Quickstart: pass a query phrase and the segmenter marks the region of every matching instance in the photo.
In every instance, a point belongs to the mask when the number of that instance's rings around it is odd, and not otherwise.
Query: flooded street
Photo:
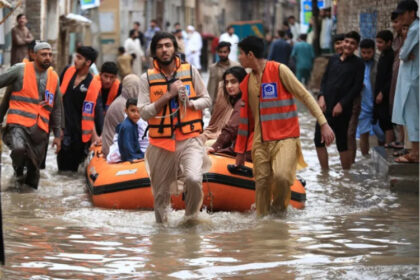
[[[314,119],[306,112],[300,112],[303,153],[309,166],[298,174],[307,181],[307,200],[305,210],[290,209],[286,216],[257,219],[254,213],[232,213],[222,212],[209,214],[203,211],[200,215],[201,223],[192,227],[182,224],[183,211],[170,213],[168,227],[158,226],[154,221],[154,213],[150,211],[131,211],[99,209],[92,206],[85,184],[84,172],[80,170],[78,174],[57,174],[55,155],[51,149],[48,154],[47,169],[43,171],[39,189],[32,192],[18,193],[11,178],[13,174],[8,149],[4,148],[2,155],[2,192],[3,224],[6,252],[6,266],[0,269],[3,279],[258,279],[418,279],[419,245],[419,212],[417,195],[391,193],[388,186],[379,178],[372,176],[369,161],[358,155],[354,168],[348,172],[342,172],[335,146],[329,148],[331,168],[327,173],[320,172],[313,142]]]

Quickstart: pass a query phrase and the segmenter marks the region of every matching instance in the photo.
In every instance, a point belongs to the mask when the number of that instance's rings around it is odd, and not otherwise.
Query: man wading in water
[[[185,214],[187,218],[195,217],[201,207],[203,199],[202,184],[203,173],[209,168],[210,163],[202,143],[197,137],[202,131],[202,110],[210,106],[212,101],[206,89],[205,85],[196,68],[187,63],[183,63],[175,54],[178,48],[176,40],[172,34],[164,32],[157,32],[152,40],[150,49],[154,60],[153,64],[154,68],[141,76],[138,104],[141,117],[149,123],[149,138],[150,144],[146,152],[146,163],[153,188],[155,216],[158,223],[167,222],[167,209],[170,203],[170,194],[178,192],[177,180],[182,180],[186,207]]]
[[[262,39],[254,36],[249,36],[241,41],[238,45],[240,50],[239,61],[244,68],[251,68],[252,72],[245,77],[240,86],[242,94],[242,99],[245,103],[240,112],[240,122],[235,150],[238,154],[236,161],[237,165],[243,165],[249,136],[254,131],[252,155],[254,169],[256,193],[256,210],[258,216],[263,216],[268,214],[270,210],[275,211],[286,211],[291,197],[290,186],[295,182],[296,167],[305,167],[299,138],[300,134],[297,111],[294,98],[298,98],[316,118],[321,127],[322,140],[328,146],[334,139],[334,134],[328,124],[320,108],[312,96],[296,78],[287,66],[273,61],[268,61],[263,58],[264,46]]]
[[[8,91],[3,98],[9,102],[2,102],[2,107],[0,117],[2,123],[6,109],[4,106],[8,106],[8,110],[7,123],[3,137],[5,144],[10,148],[13,167],[15,171],[18,181],[37,189],[40,177],[39,168],[45,156],[45,152],[48,144],[48,139],[49,131],[52,130],[55,136],[53,143],[56,147],[56,153],[60,152],[61,142],[62,112],[62,98],[59,87],[58,75],[50,66],[52,62],[52,51],[51,47],[48,43],[42,42],[35,45],[34,50],[35,55],[34,62],[19,63],[10,68],[6,73],[0,75],[0,87],[11,85],[11,91]],[[26,166],[26,176],[23,174]]]

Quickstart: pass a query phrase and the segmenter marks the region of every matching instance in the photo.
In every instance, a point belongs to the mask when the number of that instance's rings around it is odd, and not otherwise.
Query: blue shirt
[[[373,115],[373,93],[370,76],[373,60],[365,62],[364,61],[365,67],[363,84],[364,86],[362,92],[362,96],[361,109],[360,118],[371,118]]]
[[[118,134],[118,145],[122,161],[127,161],[144,158],[144,153],[140,150],[139,140],[138,127],[136,123],[134,123],[127,117],[124,121],[117,126],[116,131]]]

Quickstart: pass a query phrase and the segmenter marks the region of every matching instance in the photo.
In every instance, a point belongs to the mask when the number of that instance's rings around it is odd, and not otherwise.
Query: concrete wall
[[[99,9],[99,17],[100,37],[100,41],[102,56],[102,62],[109,61],[113,61],[116,59],[118,52],[118,48],[120,45],[120,36],[121,32],[120,23],[120,10],[119,5],[115,5],[116,0],[103,0]],[[100,67],[100,64],[97,65]]]

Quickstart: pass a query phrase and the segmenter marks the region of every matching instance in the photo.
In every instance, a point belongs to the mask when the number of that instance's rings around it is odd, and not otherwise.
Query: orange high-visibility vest
[[[185,109],[182,104],[178,104],[177,98],[174,98],[156,115],[164,118],[152,118],[148,119],[150,143],[168,150],[174,151],[175,145],[175,140],[184,140],[189,138],[198,136],[203,131],[202,111],[186,108],[186,114],[181,118]],[[155,102],[169,90],[169,85],[167,79],[161,72],[157,63],[154,61],[154,69],[149,69],[147,73],[150,91],[150,99],[152,103]],[[190,100],[198,99],[192,83],[192,70],[191,65],[186,63],[182,64],[179,58],[176,56],[176,68],[175,78],[181,80],[186,88]],[[173,116],[169,115],[179,107],[179,111]]]
[[[111,87],[109,90],[108,96],[105,105],[105,110],[107,110],[110,105],[116,98],[119,90],[120,84],[120,83],[119,79],[115,79],[115,80],[111,86]],[[99,82],[101,82],[100,77],[100,75],[96,75],[95,78],[99,80]]]
[[[259,113],[262,141],[271,141],[280,140],[288,138],[296,138],[300,136],[300,131],[298,119],[297,109],[293,95],[284,88],[279,76],[279,63],[272,61],[267,61],[262,78],[259,99]],[[248,85],[250,73],[248,74],[240,84],[242,94],[242,98],[245,104],[240,111],[240,121],[235,148],[235,152],[240,153],[244,153],[247,149],[248,138],[254,127],[254,122],[248,102]]]
[[[39,100],[39,94],[34,63],[32,62],[25,62],[22,89],[17,92],[12,92],[9,103],[9,107],[7,120],[7,124],[18,124],[27,127],[31,127],[36,124],[47,133],[49,133],[49,120],[54,104],[56,91],[58,83],[58,76],[54,70],[50,67],[47,71],[47,81],[44,96],[44,100]]]
[[[92,78],[87,91],[85,99],[83,103],[82,114],[81,129],[82,127],[82,140],[84,143],[89,142],[92,136],[93,130],[95,125],[94,123],[95,109],[96,103],[101,87],[101,83],[96,78]],[[60,89],[64,97],[70,81],[76,73],[76,69],[74,66],[70,66],[64,74],[63,79],[61,83]]]

